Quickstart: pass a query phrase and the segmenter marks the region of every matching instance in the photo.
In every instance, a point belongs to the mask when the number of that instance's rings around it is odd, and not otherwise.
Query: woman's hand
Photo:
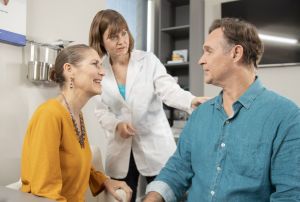
[[[196,97],[192,100],[191,105],[191,107],[194,109],[195,108],[201,104],[202,104],[208,100],[212,98],[210,97]]]
[[[116,131],[121,137],[126,139],[134,135],[135,135],[136,130],[135,129],[132,125],[131,123],[121,122],[117,125]]]
[[[130,202],[132,194],[132,190],[131,189],[124,181],[120,181],[111,179],[107,179],[104,183],[104,185],[107,191],[114,196],[115,199],[121,202],[125,202],[125,201],[122,201],[122,200],[118,194],[115,192],[119,189],[120,189],[124,190],[126,194],[126,202],[128,202]]]

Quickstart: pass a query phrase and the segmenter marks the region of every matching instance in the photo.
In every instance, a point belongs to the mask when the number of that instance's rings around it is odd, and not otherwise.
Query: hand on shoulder
[[[201,104],[202,104],[212,98],[210,97],[196,97],[192,100],[191,105],[191,106],[193,109],[197,107]]]

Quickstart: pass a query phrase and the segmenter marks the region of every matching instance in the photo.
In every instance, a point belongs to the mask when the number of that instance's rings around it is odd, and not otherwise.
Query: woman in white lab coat
[[[102,95],[98,97],[98,101],[95,113],[99,122],[107,132],[108,142],[106,161],[106,171],[109,176],[118,179],[124,179],[133,191],[132,197],[132,201],[135,201],[136,188],[139,174],[146,176],[148,183],[154,179],[169,158],[175,150],[176,145],[167,119],[163,109],[163,103],[176,108],[189,112],[195,107],[207,99],[203,97],[195,97],[191,93],[180,88],[172,76],[167,73],[165,68],[159,60],[154,54],[142,51],[133,50],[134,41],[123,16],[114,10],[107,9],[97,13],[93,20],[90,30],[89,43],[101,56],[105,57],[104,62],[104,66],[106,74],[102,81],[103,89]]]

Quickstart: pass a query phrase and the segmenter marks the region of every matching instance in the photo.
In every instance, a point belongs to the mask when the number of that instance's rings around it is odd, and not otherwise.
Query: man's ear
[[[235,46],[232,50],[232,57],[234,60],[235,61],[240,61],[238,60],[242,59],[243,55],[243,47],[240,45],[235,45]]]

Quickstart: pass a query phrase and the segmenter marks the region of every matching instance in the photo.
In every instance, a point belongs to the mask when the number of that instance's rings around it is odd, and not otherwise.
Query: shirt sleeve
[[[48,111],[43,111],[35,115],[31,121],[30,127],[28,128],[23,148],[22,163],[22,186],[21,190],[24,192],[30,192],[35,195],[53,199],[62,202],[66,202],[66,198],[61,195],[62,181],[59,150],[62,130],[61,132],[60,121],[54,116],[50,116]],[[27,173],[24,176],[23,173]]]
[[[167,73],[166,69],[164,66],[155,55],[152,55],[153,59],[155,62],[155,66],[154,81],[155,91],[161,98],[165,104],[172,107],[183,110],[189,113],[193,112],[192,111],[191,103],[193,99],[195,96],[190,93],[190,92],[183,89],[178,85],[173,77]]]
[[[108,177],[103,173],[99,171],[96,171],[92,166],[90,175],[89,184],[90,188],[93,195],[94,196],[98,195],[101,192],[105,189],[104,183],[107,178],[108,180]]]
[[[288,201],[300,201],[300,137],[300,108],[299,110],[294,111],[292,116],[282,122],[279,127],[278,131],[278,135],[274,142],[273,150],[273,154],[271,160],[271,181],[276,191],[272,193],[270,199],[271,202]]]
[[[159,193],[163,198],[165,202],[176,202],[176,198],[173,191],[168,185],[168,184],[162,181],[157,181],[155,180],[148,185],[146,190],[146,194],[153,191]]]
[[[175,201],[179,201],[184,195],[190,186],[192,177],[195,175],[192,169],[191,160],[191,149],[192,133],[191,129],[194,121],[194,112],[188,121],[181,134],[178,143],[177,148],[174,154],[170,158],[163,169],[161,170],[159,174],[154,181],[161,181],[167,184],[174,194],[176,199]],[[158,190],[154,191],[162,192]],[[170,200],[173,201],[172,197]]]

